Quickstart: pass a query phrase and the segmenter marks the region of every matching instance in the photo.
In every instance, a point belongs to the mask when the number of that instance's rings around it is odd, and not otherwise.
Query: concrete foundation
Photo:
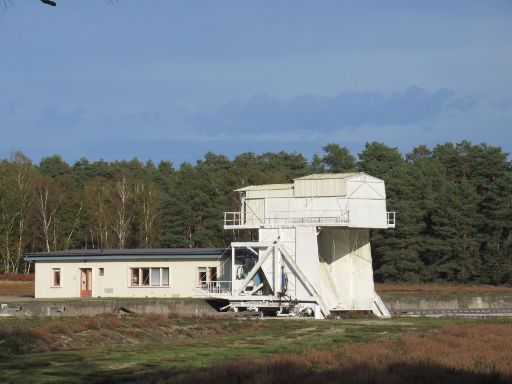
[[[160,314],[165,315],[174,314],[184,316],[216,316],[223,317],[229,314],[217,310],[224,302],[199,299],[91,299],[69,300],[29,300],[10,298],[3,300],[0,296],[0,316],[19,316],[23,317],[38,316],[73,316],[96,315],[106,313],[127,313],[125,309],[137,314]],[[512,314],[512,295],[460,295],[454,296],[438,295],[417,297],[408,296],[392,298],[384,298],[384,302],[390,313],[397,316],[409,313],[420,315],[427,315],[431,313],[447,313],[471,311],[483,311],[483,313],[492,313],[508,315]]]
[[[142,300],[132,299],[103,299],[61,300],[39,300],[2,303],[1,297],[0,300],[0,316],[72,316],[95,315],[106,313],[113,313],[158,314],[166,315],[173,314],[184,316],[220,316],[223,314],[218,312],[216,308],[217,303],[199,299],[146,299]]]
[[[398,315],[401,313],[412,312],[447,311],[487,310],[512,310],[512,295],[468,295],[446,296],[439,295],[437,296],[428,296],[414,297],[408,296],[392,298],[383,297],[384,302],[390,313]]]

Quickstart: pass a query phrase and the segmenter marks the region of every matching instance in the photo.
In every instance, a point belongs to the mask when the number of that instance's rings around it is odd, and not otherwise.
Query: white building
[[[230,278],[230,271],[221,271],[224,249],[204,248],[177,248],[173,249],[77,250],[28,254],[26,259],[35,263],[35,298],[113,297],[162,298],[169,297],[190,297],[197,295],[197,291],[213,281]]]
[[[296,179],[291,184],[276,184],[245,187],[237,190],[240,195],[240,211],[224,213],[224,226],[225,230],[250,231],[258,237],[257,241],[231,243],[231,250],[214,249],[79,250],[31,254],[26,259],[35,262],[36,297],[46,298],[93,297],[186,297],[199,296],[229,300],[232,310],[258,310],[290,315],[313,314],[320,318],[336,312],[357,310],[372,311],[379,316],[389,316],[387,310],[374,289],[369,230],[393,228],[395,224],[395,213],[387,211],[384,181],[363,173],[312,175]]]

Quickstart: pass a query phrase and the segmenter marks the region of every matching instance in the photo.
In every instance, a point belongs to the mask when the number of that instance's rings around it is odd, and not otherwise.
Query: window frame
[[[170,283],[171,278],[170,273],[170,266],[158,267],[151,267],[142,266],[138,267],[129,267],[128,280],[128,288],[168,288],[172,285]],[[159,284],[155,285],[152,277],[155,270],[159,270],[158,277],[159,275]],[[163,284],[164,278],[164,270],[167,270],[167,284]],[[144,270],[147,270],[147,284],[144,284],[145,279],[144,278],[145,274]],[[135,285],[134,281],[138,281]]]
[[[208,284],[208,268],[206,267],[200,266],[198,267],[197,268],[197,287],[206,287]]]
[[[210,283],[214,283],[218,281],[218,266],[198,266],[196,276],[196,286],[202,288],[207,287]]]
[[[54,288],[61,288],[62,280],[62,272],[61,268],[52,268],[52,283],[51,287]],[[58,275],[58,279],[57,277]]]
[[[140,286],[143,287],[150,287],[151,285],[151,278],[150,274],[151,268],[147,267],[141,267],[140,269],[139,267],[140,275],[140,280],[139,278]]]

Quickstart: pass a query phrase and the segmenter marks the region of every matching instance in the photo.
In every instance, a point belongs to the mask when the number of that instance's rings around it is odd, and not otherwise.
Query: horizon
[[[278,153],[283,152],[301,155],[306,159],[308,163],[311,163],[315,155],[322,157],[324,144],[319,149],[309,156],[301,152],[280,150],[274,151],[259,151],[261,152],[249,151],[241,152],[231,155],[227,155],[222,153],[209,151],[204,153],[202,156],[192,161],[186,161],[178,163],[166,158],[155,160],[151,158],[143,159],[136,156],[129,158],[116,158],[112,159],[96,158],[92,159],[87,157],[83,157],[75,160],[69,160],[57,153],[47,155],[37,159],[33,159],[21,150],[15,150],[11,152],[10,156],[4,157],[0,157],[0,161],[9,161],[13,157],[15,153],[20,152],[28,158],[34,166],[38,166],[44,159],[51,158],[57,156],[61,158],[68,166],[73,166],[84,159],[91,163],[100,162],[105,162],[109,163],[122,162],[138,161],[143,164],[150,162],[157,165],[161,162],[169,162],[173,168],[178,169],[185,164],[190,164],[194,166],[205,158],[208,153],[212,153],[219,156],[224,156],[233,162],[237,157],[245,153],[253,153],[258,156],[268,153]],[[432,151],[436,146],[441,145],[452,144],[456,145],[465,141],[472,145],[490,145],[487,143],[473,143],[463,139],[461,142],[447,142],[436,144],[433,146],[426,146]],[[423,144],[417,144],[408,151],[402,151],[397,147],[387,146],[398,150],[402,158],[405,159],[406,155],[415,148]],[[507,152],[500,146],[491,146],[499,149],[507,155],[507,161],[512,163],[512,153]],[[360,162],[360,155],[364,148],[364,146],[361,151],[355,152],[349,149],[351,155],[355,158],[356,162]],[[337,143],[327,143],[324,145],[333,144],[339,144]],[[386,146],[386,143],[378,142]]]

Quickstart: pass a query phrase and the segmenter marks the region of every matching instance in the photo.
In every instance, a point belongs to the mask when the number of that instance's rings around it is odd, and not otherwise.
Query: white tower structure
[[[384,181],[363,173],[343,173],[339,174],[315,174],[295,179],[293,183],[252,186],[239,189],[241,208],[239,212],[225,212],[224,219],[224,229],[257,230],[258,241],[232,242],[231,268],[225,268],[224,276],[231,274],[231,281],[222,288],[222,282],[215,282],[209,296],[228,298],[233,310],[254,309],[292,315],[308,314],[320,318],[336,312],[357,310],[372,311],[380,317],[388,317],[389,313],[374,289],[372,262],[368,230],[393,228],[395,224],[395,213],[387,211]]]

